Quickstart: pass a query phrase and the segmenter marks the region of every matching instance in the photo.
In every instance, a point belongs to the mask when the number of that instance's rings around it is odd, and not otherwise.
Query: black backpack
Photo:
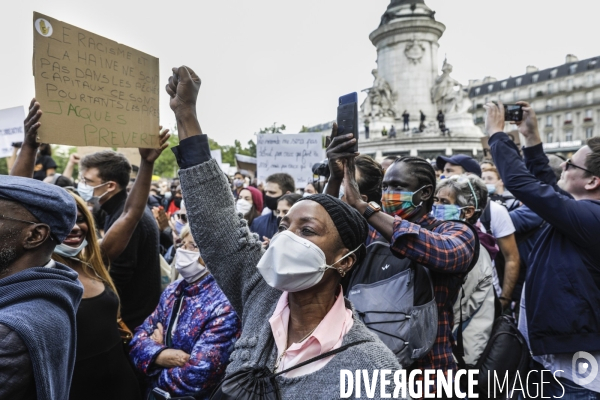
[[[408,259],[400,259],[392,253],[387,243],[375,242],[367,247],[367,254],[363,262],[353,272],[348,284],[347,297],[353,304],[362,322],[381,339],[386,346],[392,350],[403,367],[406,368],[429,353],[437,337],[438,313],[430,271],[425,267]],[[477,262],[479,255],[479,241],[477,233],[474,228],[467,224],[473,231],[476,242],[475,254],[467,272],[455,275],[463,283],[464,278]],[[465,223],[461,221],[436,221],[433,225],[422,227],[431,230],[446,222]],[[450,310],[454,304],[449,304]]]
[[[518,329],[513,317],[502,315],[495,320],[489,340],[476,365],[466,365],[461,356],[454,354],[458,362],[459,369],[473,369],[479,371],[476,390],[480,398],[493,399],[510,399],[508,391],[512,388],[517,376],[523,377],[527,375],[528,368],[530,361],[530,353],[525,338]],[[508,384],[501,393],[494,385],[496,375],[499,382],[503,382],[506,375],[508,375]],[[466,391],[467,383],[466,379],[461,379],[461,387]]]

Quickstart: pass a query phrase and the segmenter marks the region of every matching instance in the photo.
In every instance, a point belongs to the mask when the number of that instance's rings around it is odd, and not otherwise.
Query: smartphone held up
[[[352,151],[357,153],[358,149],[358,97],[356,92],[354,92],[340,97],[339,100],[337,112],[337,117],[338,135],[343,135],[351,133],[353,134],[356,141]]]

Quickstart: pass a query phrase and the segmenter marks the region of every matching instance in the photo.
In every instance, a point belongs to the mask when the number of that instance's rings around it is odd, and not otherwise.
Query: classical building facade
[[[474,123],[483,129],[485,113],[483,106],[486,102],[499,100],[506,104],[521,100],[529,102],[535,110],[538,120],[538,124],[546,153],[561,152],[567,156],[581,147],[587,139],[600,133],[600,56],[580,61],[573,55],[567,55],[565,64],[541,70],[532,66],[528,66],[524,75],[501,80],[489,77],[481,81],[470,81],[469,97],[472,102],[471,112],[473,113]],[[507,130],[515,129],[508,126]]]

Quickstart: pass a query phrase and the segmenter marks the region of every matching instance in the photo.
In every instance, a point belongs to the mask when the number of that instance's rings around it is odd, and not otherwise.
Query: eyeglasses
[[[0,219],[10,220],[13,221],[25,223],[33,225],[38,224],[35,222],[22,220],[9,217],[2,215],[0,215]]]
[[[565,170],[566,171],[571,167],[573,167],[584,171],[592,175],[596,175],[595,174],[588,170],[584,168],[574,164],[571,159],[567,159],[566,161]]]

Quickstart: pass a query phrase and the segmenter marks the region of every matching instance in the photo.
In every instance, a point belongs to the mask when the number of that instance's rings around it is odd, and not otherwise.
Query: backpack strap
[[[487,233],[491,235],[492,234],[491,225],[491,202],[488,202],[488,204],[485,208],[480,218],[480,221],[485,228]]]

